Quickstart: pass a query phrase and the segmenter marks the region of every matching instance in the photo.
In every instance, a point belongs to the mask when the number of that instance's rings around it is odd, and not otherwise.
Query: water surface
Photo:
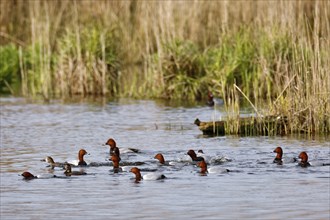
[[[125,99],[113,101],[104,100],[68,102],[54,101],[48,104],[37,101],[15,98],[1,98],[1,213],[1,219],[43,219],[47,218],[94,219],[244,219],[330,219],[330,166],[315,166],[304,169],[291,162],[281,166],[271,163],[275,155],[272,151],[277,146],[283,146],[285,158],[296,157],[302,151],[307,151],[311,161],[330,163],[329,139],[321,138],[310,140],[291,137],[204,137],[192,121],[197,117],[203,121],[217,119],[225,115],[223,108],[215,109],[202,105],[184,105],[145,100],[129,100]],[[132,173],[125,172],[114,174],[111,166],[88,167],[83,169],[89,175],[79,177],[24,180],[18,175],[27,170],[35,174],[53,173],[58,176],[63,176],[63,170],[58,169],[52,170],[39,160],[49,155],[57,161],[67,161],[76,159],[78,150],[84,147],[90,154],[85,157],[87,162],[107,162],[109,150],[104,144],[110,136],[116,140],[118,147],[135,147],[141,150],[140,154],[122,155],[122,161],[142,161],[146,163],[140,169],[157,169],[166,175],[167,179],[160,181],[142,181],[136,184]],[[196,165],[183,163],[181,167],[161,167],[153,158],[156,153],[162,152],[167,160],[187,159],[185,153],[190,149],[201,149],[209,156],[225,156],[233,160],[219,165],[232,171],[225,174],[210,174],[203,176],[198,173],[199,169]]]

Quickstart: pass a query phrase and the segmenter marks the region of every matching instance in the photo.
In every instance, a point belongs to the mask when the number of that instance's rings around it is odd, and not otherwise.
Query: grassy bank
[[[227,110],[231,115],[231,120],[237,118],[240,99],[249,99],[259,114],[266,115],[270,114],[287,116],[290,122],[286,132],[330,133],[330,33],[330,3],[326,1],[139,1],[86,1],[13,1],[5,0],[0,2],[1,7],[0,28],[1,59],[0,74],[0,92],[26,96],[42,95],[46,98],[90,95],[125,96],[140,98],[192,99],[204,99],[209,89],[216,95],[224,98]]]

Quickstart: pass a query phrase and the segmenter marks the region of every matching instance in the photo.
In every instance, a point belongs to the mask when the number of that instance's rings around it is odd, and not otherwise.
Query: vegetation
[[[207,1],[96,1],[74,1],[2,0],[0,4],[1,9],[0,24],[0,92],[26,96],[42,95],[47,98],[83,95],[129,96],[139,98],[194,99],[204,99],[208,91],[212,91],[215,96],[223,97],[229,117],[231,132],[238,129],[234,122],[238,119],[240,100],[245,99],[249,101],[259,115],[279,115],[286,116],[289,122],[285,132],[324,133],[330,133],[330,18],[330,1]]]

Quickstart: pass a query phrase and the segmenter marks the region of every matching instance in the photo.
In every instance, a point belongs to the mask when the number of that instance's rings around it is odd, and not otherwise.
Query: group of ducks
[[[155,172],[151,172],[142,176],[141,171],[137,166],[133,166],[128,170],[123,169],[120,165],[121,158],[120,155],[125,152],[139,153],[139,150],[133,148],[121,149],[121,150],[117,147],[116,142],[112,137],[104,144],[109,145],[110,149],[110,160],[112,161],[113,171],[114,173],[118,173],[124,171],[129,171],[135,175],[135,181],[138,182],[143,179],[148,180],[155,180],[167,178],[163,174]],[[190,156],[192,163],[200,167],[200,173],[204,175],[208,173],[225,173],[231,171],[219,166],[215,166],[208,168],[208,164],[213,163],[217,164],[228,161],[232,161],[229,158],[221,157],[216,159],[210,160],[205,155],[202,150],[198,150],[197,155],[194,150],[189,150],[186,154]],[[52,169],[59,167],[64,169],[64,175],[67,176],[86,175],[87,173],[83,171],[72,171],[72,166],[84,167],[89,166],[93,166],[93,162],[88,165],[84,159],[84,156],[88,154],[86,150],[82,149],[78,153],[78,163],[74,164],[66,162],[62,163],[54,161],[52,157],[48,156],[42,161],[47,162]],[[273,162],[279,165],[283,165],[283,151],[281,147],[277,147],[273,152],[277,154]],[[312,165],[308,161],[308,157],[307,153],[303,151],[299,155],[300,162],[297,164],[302,167],[307,167]],[[157,153],[154,157],[154,159],[157,159],[161,165],[175,165],[175,161],[165,161],[164,157],[161,153]],[[36,176],[28,172],[24,172],[21,174],[25,180],[29,180],[42,177]],[[140,162],[128,163],[127,162],[124,164],[137,165],[142,165],[144,162]],[[110,167],[111,163],[102,163],[104,164],[97,163],[98,166],[102,165]],[[299,161],[295,158],[291,158],[290,162],[295,162]],[[53,175],[50,177],[58,177]],[[330,165],[330,164],[321,164],[324,165]]]

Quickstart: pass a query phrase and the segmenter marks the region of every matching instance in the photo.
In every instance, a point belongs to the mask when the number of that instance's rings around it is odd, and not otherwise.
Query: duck
[[[84,157],[85,155],[89,155],[89,153],[87,153],[87,151],[83,149],[80,149],[78,153],[78,160],[72,160],[64,163],[64,165],[68,163],[72,166],[87,166],[87,164],[85,160],[84,162]]]
[[[200,172],[201,174],[214,173],[225,173],[230,172],[230,170],[222,167],[216,166],[208,168],[207,169],[207,165],[205,161],[204,160],[199,162],[198,161],[197,166],[201,168]]]
[[[86,150],[82,149],[80,149],[78,153],[78,157],[79,163],[78,161],[78,166],[87,166],[87,164],[84,160],[84,155],[87,155],[85,154],[89,155],[88,154]]]
[[[204,157],[200,156],[197,156],[194,150],[190,149],[189,151],[188,149],[187,155],[189,155],[193,162],[194,161],[204,161]]]
[[[308,156],[306,152],[304,151],[300,153],[298,157],[298,158],[302,160],[297,164],[302,167],[307,167],[312,165],[308,162]]]
[[[27,171],[24,172],[20,175],[24,177],[23,178],[24,180],[39,179],[45,179],[52,178],[56,177],[56,175],[50,174],[46,174],[38,175],[36,176],[31,173]]]
[[[56,168],[54,167],[59,167],[64,168],[65,163],[55,162],[54,163],[54,159],[52,157],[48,156],[46,157],[40,161],[47,162],[52,169]]]
[[[209,91],[208,93],[207,102],[206,104],[211,107],[213,107],[215,105],[223,105],[224,103],[223,99],[214,98],[213,94],[211,94],[213,93]]]
[[[109,145],[110,149],[110,156],[113,156],[111,155],[116,154],[120,159],[120,153],[119,149],[116,145],[116,141],[112,138],[110,138],[105,144],[105,145]]]
[[[24,172],[20,175],[23,176],[23,179],[28,180],[34,179],[38,178],[38,177],[34,175],[29,172],[25,171],[27,172]]]
[[[282,159],[283,151],[281,147],[276,147],[273,152],[278,154],[276,155],[275,159],[274,157],[273,163],[277,163],[278,165],[282,165],[283,163]]]
[[[120,159],[120,153],[138,153],[141,152],[137,149],[133,148],[121,148],[119,151],[119,149],[116,145],[116,141],[112,138],[110,138],[105,144],[110,146],[110,156],[114,153],[116,153],[119,157]]]
[[[166,176],[160,173],[156,172],[149,173],[142,176],[139,168],[137,167],[133,167],[130,169],[130,173],[131,172],[135,174],[135,181],[138,182],[142,180],[142,179],[145,180],[158,180],[165,179],[166,177]]]
[[[173,161],[167,162],[169,161],[165,161],[163,154],[159,153],[157,153],[154,157],[154,159],[157,159],[161,165],[175,165],[177,164]]]
[[[282,165],[284,163],[296,163],[297,161],[297,159],[293,157],[294,158],[289,158],[287,157],[283,158],[283,149],[279,146],[275,148],[273,152],[278,154],[274,157],[273,163],[279,164],[277,165]]]
[[[165,160],[163,155],[161,153],[157,153],[154,157],[155,160],[156,158],[159,162],[159,163],[164,165],[165,164]]]
[[[330,166],[330,163],[324,163],[321,161],[314,160],[310,162],[309,160],[308,162],[308,156],[306,152],[302,152],[299,154],[299,158],[302,160],[297,164],[302,167],[315,166]]]
[[[119,161],[120,161],[119,157],[115,154],[114,153],[111,157],[111,158],[113,165],[113,169],[114,173],[122,172],[123,171],[121,167],[119,167]]]
[[[86,175],[87,173],[83,171],[72,171],[72,168],[70,164],[68,163],[64,165],[64,169],[65,169],[64,173],[66,176],[79,175]]]

